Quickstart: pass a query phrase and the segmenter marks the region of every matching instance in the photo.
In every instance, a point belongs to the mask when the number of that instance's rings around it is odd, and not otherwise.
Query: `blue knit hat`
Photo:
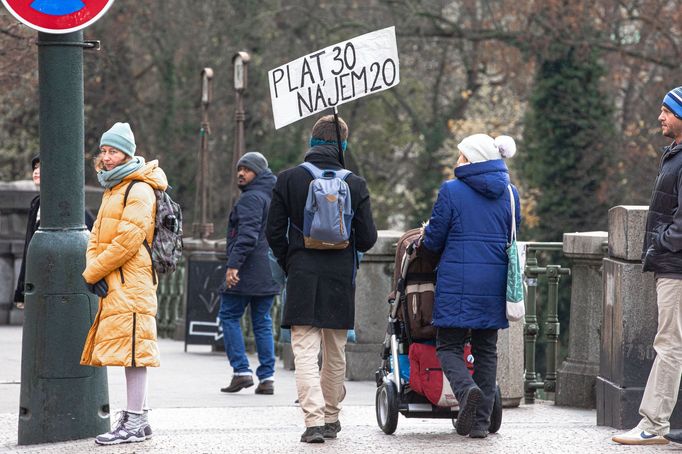
[[[129,123],[117,122],[107,131],[102,136],[100,142],[100,147],[107,145],[115,148],[132,157],[134,156],[136,148],[135,139]]]
[[[663,100],[662,104],[675,115],[678,119],[682,119],[682,86],[674,89],[667,93]]]

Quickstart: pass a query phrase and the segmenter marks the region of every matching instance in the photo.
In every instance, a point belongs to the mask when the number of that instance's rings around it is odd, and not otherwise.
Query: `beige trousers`
[[[656,355],[646,386],[640,407],[639,412],[643,418],[638,425],[640,429],[663,436],[668,433],[670,429],[669,419],[677,401],[682,369],[682,280],[663,278],[659,278],[656,282],[658,314],[658,330],[653,345]]]
[[[322,426],[326,423],[332,423],[337,421],[341,406],[340,402],[343,392],[346,365],[345,356],[345,348],[347,337],[347,329],[325,329],[308,326],[291,326],[291,341],[294,357],[296,386],[300,405],[304,413],[305,427]],[[319,370],[318,359],[321,345],[322,347],[322,368]]]

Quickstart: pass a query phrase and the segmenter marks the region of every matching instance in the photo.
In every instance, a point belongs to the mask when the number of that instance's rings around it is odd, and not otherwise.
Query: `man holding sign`
[[[268,216],[267,239],[280,265],[288,275],[282,327],[291,329],[297,389],[306,427],[300,442],[321,443],[327,438],[336,438],[341,426],[338,417],[345,392],[345,347],[348,330],[354,327],[355,276],[359,262],[357,253],[369,250],[376,242],[377,234],[371,211],[369,194],[365,180],[344,169],[343,156],[348,136],[348,126],[336,113],[337,106],[364,96],[391,88],[399,83],[399,65],[394,26],[330,46],[269,71],[269,79],[275,127],[279,128],[324,110],[333,109],[335,114],[322,117],[314,125],[304,163],[279,174]],[[323,350],[321,372],[317,364],[321,345]]]
[[[301,438],[301,442],[320,443],[326,438],[335,438],[341,427],[338,417],[344,392],[345,362],[345,347],[348,330],[354,327],[355,276],[358,262],[356,253],[368,251],[376,243],[377,233],[371,212],[370,197],[365,180],[343,169],[339,157],[337,138],[337,125],[342,149],[346,146],[348,127],[340,117],[337,124],[334,116],[328,115],[319,119],[313,128],[304,164],[284,171],[279,175],[274,190],[267,223],[267,240],[279,263],[287,274],[287,297],[281,327],[291,328],[291,341],[295,365],[295,375],[299,401],[304,414],[306,429]],[[323,353],[321,372],[317,364],[321,344]],[[323,205],[328,203],[331,208],[325,217]],[[316,188],[315,192],[309,195],[309,188]],[[325,226],[336,226],[325,231]],[[311,214],[313,205],[317,212]],[[337,232],[340,236],[332,239]],[[323,193],[322,198],[314,198]]]

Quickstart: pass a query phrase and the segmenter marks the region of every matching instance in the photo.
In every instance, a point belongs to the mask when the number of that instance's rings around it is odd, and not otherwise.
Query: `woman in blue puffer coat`
[[[422,246],[434,253],[442,254],[438,266],[433,322],[437,329],[437,353],[445,374],[461,404],[456,424],[457,433],[475,438],[485,438],[488,433],[496,385],[497,349],[497,330],[509,327],[506,315],[507,244],[510,240],[512,218],[509,185],[515,199],[516,225],[520,225],[520,207],[517,189],[510,184],[508,169],[503,159],[515,155],[516,148],[514,140],[508,136],[493,138],[485,134],[475,134],[464,139],[458,146],[460,153],[455,170],[455,179],[447,181],[441,186],[429,223],[425,228]],[[463,356],[464,343],[469,334],[471,329],[472,352],[475,359],[473,378],[468,372]]]

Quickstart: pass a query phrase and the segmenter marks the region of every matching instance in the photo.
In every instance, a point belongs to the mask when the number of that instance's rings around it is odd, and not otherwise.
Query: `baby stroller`
[[[405,233],[398,242],[395,259],[394,289],[389,296],[390,313],[388,319],[388,326],[383,348],[381,365],[375,375],[377,387],[375,408],[378,426],[388,435],[396,431],[399,413],[408,418],[450,418],[454,427],[459,409],[459,405],[443,373],[435,352],[436,329],[431,325],[436,275],[434,270],[439,259],[424,250],[417,251],[415,244],[420,235],[420,229],[412,229]],[[490,420],[489,433],[495,433],[500,429],[502,417],[502,403],[499,385],[496,390],[493,409]],[[464,356],[471,374],[475,366],[470,344],[466,343]]]

